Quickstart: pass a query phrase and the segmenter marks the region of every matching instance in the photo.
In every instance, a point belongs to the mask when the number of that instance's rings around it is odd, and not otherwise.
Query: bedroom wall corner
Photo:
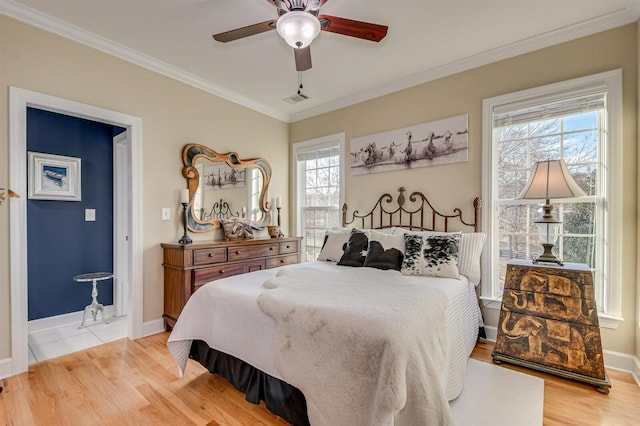
[[[640,173],[637,172],[637,169],[640,165],[640,150],[638,150],[636,160],[637,197],[636,220],[636,277],[635,281],[636,299],[635,326],[635,352],[636,360],[640,359]],[[636,23],[636,40],[637,62],[637,69],[640,70],[640,19]],[[636,147],[640,139],[640,108],[638,108],[637,114],[637,118]],[[636,77],[638,82],[637,85],[638,89],[636,94],[637,98],[637,105],[640,105],[640,72],[637,72]],[[637,361],[635,367],[636,379],[640,386],[640,362]]]

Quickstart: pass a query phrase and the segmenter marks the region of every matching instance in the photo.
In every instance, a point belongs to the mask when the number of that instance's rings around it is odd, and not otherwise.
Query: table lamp
[[[538,236],[542,244],[544,251],[539,257],[533,259],[533,263],[548,262],[563,265],[563,262],[552,253],[552,249],[558,237],[561,223],[553,218],[552,211],[551,199],[580,197],[586,195],[570,175],[564,159],[542,161],[535,163],[533,170],[526,185],[517,198],[522,199],[545,199],[542,218],[535,222],[538,229]]]

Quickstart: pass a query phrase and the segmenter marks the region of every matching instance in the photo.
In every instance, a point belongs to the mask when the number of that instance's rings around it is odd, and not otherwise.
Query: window
[[[294,144],[294,168],[296,176],[296,229],[299,235],[303,235],[303,261],[312,261],[316,259],[322,247],[325,231],[341,225],[341,207],[343,199],[344,175],[344,134],[339,134],[322,138]]]
[[[485,210],[484,227],[489,236],[484,258],[482,297],[486,300],[495,300],[502,295],[506,266],[510,259],[529,259],[542,253],[534,222],[541,217],[541,205],[544,201],[516,199],[527,180],[535,161],[564,158],[571,175],[588,196],[578,198],[551,200],[554,215],[562,224],[560,236],[554,247],[554,254],[566,262],[586,263],[594,273],[596,298],[602,325],[614,327],[621,318],[620,281],[620,217],[621,212],[619,191],[613,191],[621,183],[621,71],[613,71],[570,81],[528,90],[485,100],[483,104],[484,136],[484,166],[483,197],[489,208]]]
[[[258,221],[262,217],[262,212],[260,209],[260,196],[262,191],[263,181],[262,171],[255,167],[245,169],[249,171],[247,178],[249,186],[247,207],[248,205],[248,210],[247,215],[250,220]]]

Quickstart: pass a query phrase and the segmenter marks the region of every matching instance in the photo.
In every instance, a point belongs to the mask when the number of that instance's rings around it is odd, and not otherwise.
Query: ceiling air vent
[[[309,96],[306,95],[302,93],[298,93],[296,94],[291,96],[283,99],[283,101],[284,101],[290,104],[295,104],[302,101],[309,99]]]

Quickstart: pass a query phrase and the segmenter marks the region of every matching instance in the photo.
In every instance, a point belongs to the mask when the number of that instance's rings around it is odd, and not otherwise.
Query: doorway
[[[27,246],[27,217],[26,213],[27,185],[26,138],[27,108],[31,107],[66,115],[100,122],[125,128],[125,135],[114,142],[114,175],[119,176],[114,185],[119,185],[123,192],[114,198],[114,272],[126,275],[122,281],[129,284],[127,289],[122,289],[123,299],[120,307],[128,306],[127,325],[127,336],[132,339],[142,337],[142,230],[141,221],[142,203],[141,148],[142,142],[141,131],[142,123],[140,118],[18,88],[10,87],[9,125],[10,129],[10,187],[23,196],[10,204],[11,311],[12,374],[18,374],[28,369]]]

